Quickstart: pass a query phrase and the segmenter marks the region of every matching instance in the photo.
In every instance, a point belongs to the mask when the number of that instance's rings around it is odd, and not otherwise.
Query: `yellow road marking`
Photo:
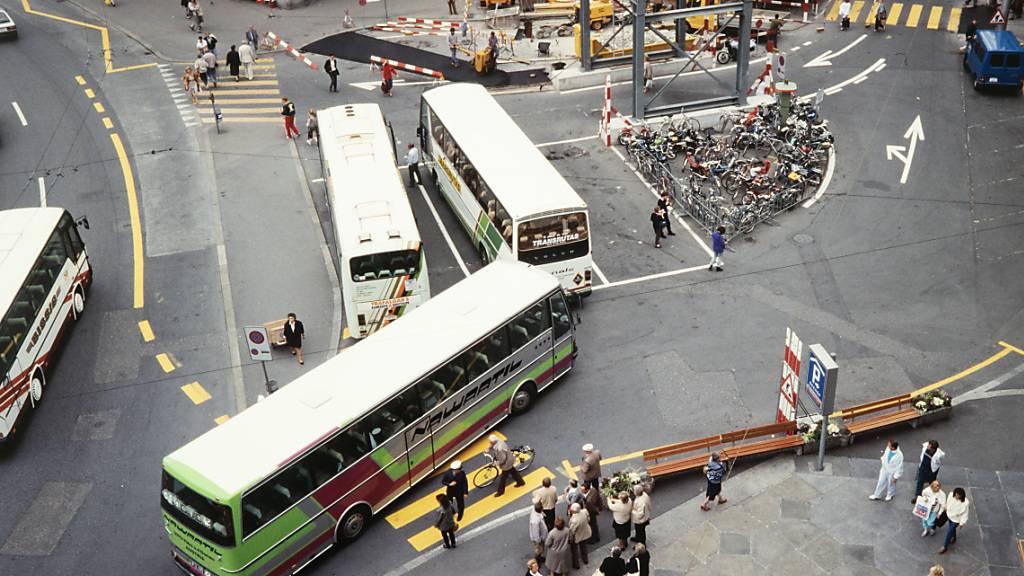
[[[986,359],[956,374],[914,391],[912,395],[916,396],[936,389],[961,379],[970,375],[998,361],[1008,355],[1014,352],[1014,348],[1007,345],[1000,351]]]
[[[842,3],[842,0],[834,0],[833,4],[826,17],[826,21],[836,21],[838,18],[839,9]]]
[[[852,3],[852,7],[849,18],[851,23],[857,22],[858,17],[864,5],[864,0],[857,0]]]
[[[105,109],[102,103],[98,102],[94,102],[93,105],[94,109],[99,113],[105,113]]]
[[[222,415],[216,418],[215,417],[215,422],[219,425],[221,425],[228,421],[231,418],[227,415]]]
[[[280,90],[277,88],[262,88],[246,90],[230,90],[225,92],[220,88],[216,88],[212,90],[213,94],[217,97],[223,96],[228,97],[236,97],[248,95],[262,95],[279,94]]]
[[[877,3],[873,3],[864,21],[865,27],[867,27],[874,22],[877,10],[879,5]]]
[[[88,88],[84,89],[84,92],[87,97],[91,99],[95,97],[95,93],[91,88]]]
[[[182,386],[181,389],[195,405],[201,404],[213,398],[197,380],[192,383]]]
[[[267,108],[249,107],[222,107],[218,106],[223,113],[225,118],[229,117],[231,114],[250,113],[257,114],[261,113],[278,114],[280,113],[281,109],[276,107]],[[198,112],[202,114],[213,114],[213,109],[209,107],[198,106]]]
[[[932,6],[929,15],[926,27],[931,30],[937,30],[940,24],[942,12],[942,6]]]
[[[113,124],[109,117],[103,117],[102,120],[104,127],[108,129],[113,129]]]
[[[998,344],[1003,347],[1011,350],[1021,355],[1024,355],[1024,349],[1014,346],[1003,341],[999,341]]]
[[[387,521],[396,529],[400,528],[437,509],[438,505],[436,498],[438,494],[443,494],[445,491],[444,487],[440,487],[429,494],[397,510],[386,517]],[[473,477],[482,467],[467,472],[467,476],[469,483],[469,491],[473,492],[476,488],[472,481]]]
[[[127,195],[132,236],[133,264],[133,278],[134,308],[139,309],[144,308],[144,268],[142,235],[138,201],[132,169],[119,134],[112,132],[111,137],[117,155],[119,159]]]
[[[488,436],[492,434],[502,440],[507,440],[506,436],[497,430],[493,430],[486,435],[477,440],[466,447],[455,456],[446,461],[439,469],[432,474],[433,477],[439,476],[446,470],[450,462],[457,459],[466,462],[471,458],[486,451],[489,446]]]
[[[525,484],[521,487],[507,486],[504,494],[501,498],[496,498],[490,495],[466,508],[463,519],[460,523],[460,530],[471,525],[497,510],[528,494],[540,484],[542,479],[554,475],[547,469],[542,467],[524,477]],[[432,527],[424,530],[407,540],[417,551],[422,551],[441,540],[441,536],[439,531]]]
[[[614,464],[620,462],[643,457],[643,451],[635,452],[601,459],[601,464],[604,465]],[[569,466],[566,469],[567,472],[572,472],[574,476],[579,469],[579,466],[570,466],[568,460],[563,460],[563,466]]]
[[[76,82],[80,85],[85,85],[86,81],[83,76],[79,75],[76,75],[75,78]]]
[[[894,3],[890,9],[887,18],[887,24],[897,24],[900,15],[903,7],[902,3]]]
[[[917,27],[923,8],[921,4],[913,4],[910,9],[907,19],[904,25],[907,27]]]
[[[955,33],[957,32],[962,10],[960,7],[955,7],[950,9],[948,22],[947,23],[947,31]]]
[[[155,336],[149,321],[147,320],[141,320],[138,324],[140,331],[145,342],[150,342],[154,340]]]
[[[348,327],[344,327],[343,329],[342,336],[343,339],[349,339],[351,334]]]
[[[282,122],[279,119],[266,117],[224,117],[221,122],[246,123],[273,123]],[[202,122],[206,124],[215,124],[215,118],[202,118]]]
[[[234,98],[225,97],[221,98],[217,98],[217,104],[219,105],[236,104],[234,105],[243,104],[258,104],[279,103],[281,102],[279,98]]]
[[[232,82],[220,82],[216,90],[233,89],[245,90],[250,86],[278,86],[279,82],[276,80],[244,80],[246,81]]]
[[[257,63],[273,63],[275,59],[271,58],[258,58],[254,61]]]
[[[160,365],[163,370],[167,373],[169,373],[175,370],[175,367],[173,363],[167,353],[161,353],[156,355],[156,359]]]

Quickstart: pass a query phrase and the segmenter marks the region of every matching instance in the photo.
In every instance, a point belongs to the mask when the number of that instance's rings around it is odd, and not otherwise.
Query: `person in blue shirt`
[[[722,271],[723,269],[722,253],[724,252],[726,240],[725,235],[725,227],[720,226],[711,234],[713,255],[708,270]]]

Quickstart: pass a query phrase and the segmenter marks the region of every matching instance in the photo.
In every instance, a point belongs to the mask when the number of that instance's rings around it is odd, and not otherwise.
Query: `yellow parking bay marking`
[[[151,326],[148,320],[143,320],[138,323],[140,332],[145,342],[150,342],[154,340],[155,336]]]
[[[91,99],[95,97],[95,93],[91,88],[88,88],[84,89],[84,92],[87,97]]]
[[[929,15],[927,22],[926,27],[931,30],[937,30],[939,27],[942,14],[942,6],[932,6]]]
[[[858,0],[852,3],[852,7],[849,18],[851,23],[856,22],[861,11],[864,5],[864,0]]]
[[[219,425],[221,425],[228,421],[231,418],[227,415],[222,415],[216,418],[215,417],[215,422]]]
[[[505,506],[526,495],[540,485],[543,478],[554,476],[549,470],[542,467],[524,477],[525,484],[521,487],[507,486],[504,495],[498,498],[488,495],[483,499],[467,507],[460,525],[460,529],[473,524]],[[442,540],[440,532],[431,526],[407,540],[418,551],[422,551]]]
[[[156,355],[156,359],[160,365],[163,370],[167,373],[169,373],[176,369],[168,354],[164,353],[159,353],[161,354]]]
[[[75,78],[76,82],[80,85],[85,85],[86,81],[83,76],[79,75],[76,75]]]
[[[109,117],[102,117],[102,122],[105,128],[109,129],[113,129],[113,124]]]
[[[201,404],[213,398],[197,380],[181,387],[182,391],[186,394],[193,403],[197,405]]]
[[[105,113],[105,109],[102,103],[98,102],[94,102],[93,105],[94,109],[99,113]]]
[[[891,7],[888,14],[887,19],[887,24],[897,24],[900,15],[902,11],[903,5],[902,3],[894,3]]]
[[[956,33],[957,32],[962,10],[960,7],[955,7],[950,9],[948,22],[947,23],[947,31]]]
[[[842,0],[834,0],[833,4],[827,15],[826,20],[831,21],[836,21],[838,18],[838,13],[840,8],[842,4]]]
[[[906,21],[904,25],[907,27],[915,27],[917,26],[923,9],[922,5],[918,4],[911,5],[911,7]]]

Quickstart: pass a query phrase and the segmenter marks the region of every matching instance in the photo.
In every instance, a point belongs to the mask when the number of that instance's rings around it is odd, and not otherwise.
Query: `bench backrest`
[[[797,430],[795,422],[778,423],[740,430],[684,442],[666,445],[644,451],[643,460],[650,461],[701,449],[710,450],[711,447],[753,438]]]
[[[729,442],[733,443],[747,439],[787,432],[795,432],[796,428],[795,422],[791,421],[788,422],[778,423],[749,428],[727,433],[722,435],[722,439],[723,443]]]
[[[887,398],[864,404],[858,405],[840,410],[839,415],[844,418],[852,419],[859,416],[893,408],[898,409],[904,404],[909,404],[911,400],[911,394],[908,393]]]

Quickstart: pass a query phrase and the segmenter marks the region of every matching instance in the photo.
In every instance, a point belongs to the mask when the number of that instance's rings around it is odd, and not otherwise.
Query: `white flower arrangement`
[[[932,398],[931,402],[933,406],[939,407],[943,406],[945,404],[945,400],[942,398],[937,396],[933,398]]]
[[[837,435],[840,433],[840,429],[839,425],[834,423],[830,423],[827,427],[827,431],[829,435]]]
[[[921,400],[915,403],[915,407],[919,410],[924,411],[927,407],[927,402],[923,400]]]

